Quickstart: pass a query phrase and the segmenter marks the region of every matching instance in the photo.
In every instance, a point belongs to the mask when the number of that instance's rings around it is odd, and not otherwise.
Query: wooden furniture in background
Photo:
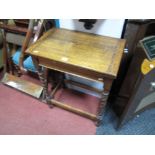
[[[44,93],[47,94],[47,101],[51,104],[76,113],[89,118],[97,122],[97,124],[100,124],[107,100],[112,83],[115,78],[116,78],[119,67],[124,49],[125,44],[125,40],[121,39],[118,39],[90,34],[74,31],[62,29],[52,29],[46,33],[34,44],[25,51],[32,56],[36,67],[41,74],[44,79]],[[43,73],[40,68],[49,69],[69,74],[94,81],[100,82],[104,83],[104,87],[101,93],[101,101],[97,115],[93,114],[74,108],[63,103],[59,102],[54,99],[54,95],[56,91],[61,84],[61,81],[56,85],[51,94],[50,99],[49,98],[47,90],[47,82],[46,77],[48,76]],[[89,88],[87,86],[70,81],[61,79],[61,80],[69,83],[84,87],[85,89]]]
[[[26,27],[27,28],[29,24],[29,19],[14,19],[14,21],[16,25],[17,26],[22,27]]]
[[[120,90],[122,86],[123,82],[128,75],[129,77],[129,74],[127,74],[131,61],[132,63],[133,56],[135,53],[137,49],[137,45],[139,41],[145,37],[153,35],[155,35],[155,28],[154,30],[155,24],[155,20],[153,19],[129,19],[127,22],[126,28],[125,29],[123,38],[126,39],[126,49],[127,49],[126,53],[123,54],[122,60],[116,80],[114,80],[110,95],[110,102],[113,107],[114,110],[118,116],[121,116],[127,103],[125,102],[115,102],[118,96],[122,96],[122,94],[120,94]]]
[[[27,55],[25,52],[26,48],[32,43],[34,42],[42,35],[43,31],[43,24],[44,20],[39,20],[31,19],[30,18],[27,29],[26,27],[20,27],[13,24],[14,25],[7,25],[7,20],[5,20],[1,23],[0,24],[0,28],[3,29],[3,52],[4,70],[4,75],[2,79],[2,83],[3,83],[23,92],[24,92],[35,97],[39,98],[42,92],[43,88],[42,86],[29,82],[18,77],[16,76],[21,76],[23,72],[23,74],[27,73],[27,71],[30,71],[36,73],[35,70],[36,69],[32,70],[33,65],[34,66],[32,61],[29,60],[31,60],[31,56]],[[34,27],[38,27],[35,30]],[[14,51],[14,52],[11,51],[15,50]]]
[[[124,104],[125,106],[119,120],[118,127],[120,127],[136,115],[148,108],[153,107],[155,106],[155,60],[149,60],[146,54],[143,49],[139,46],[137,46],[135,53],[128,70],[127,75],[124,81],[120,90],[119,95],[116,100],[116,104]]]
[[[16,46],[23,46],[23,48],[21,54],[22,56],[24,53],[25,49],[28,45],[32,36],[33,30],[33,23],[32,25],[33,20],[32,19],[30,24],[29,22],[30,27],[29,28],[16,26],[15,24],[8,25],[8,20],[2,20],[4,21],[0,23],[0,27],[3,31],[3,52],[5,65],[4,69],[4,73],[5,71],[13,73],[14,72],[12,64],[12,55],[15,54],[10,51],[13,49],[9,49],[9,44],[13,44],[13,45],[16,49]]]

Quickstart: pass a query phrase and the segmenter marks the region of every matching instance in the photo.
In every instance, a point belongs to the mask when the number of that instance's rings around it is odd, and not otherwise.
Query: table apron
[[[101,73],[95,71],[80,67],[71,65],[69,64],[64,63],[55,61],[40,57],[38,57],[39,61],[39,65],[47,68],[59,71],[65,73],[79,77],[90,80],[100,82],[102,82],[103,84],[104,80],[105,75]]]

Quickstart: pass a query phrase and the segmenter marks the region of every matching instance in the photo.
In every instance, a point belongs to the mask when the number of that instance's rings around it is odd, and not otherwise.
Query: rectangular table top
[[[89,70],[105,74],[114,78],[116,77],[119,67],[123,52],[124,51],[125,41],[124,39],[118,39],[110,37],[102,36],[81,32],[63,29],[58,29],[54,28],[45,33],[38,41],[29,47],[25,52],[31,55],[44,58],[69,65],[75,66]]]

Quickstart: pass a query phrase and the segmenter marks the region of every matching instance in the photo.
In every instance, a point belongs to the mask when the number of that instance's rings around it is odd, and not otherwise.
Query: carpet
[[[7,86],[0,84],[0,134],[3,135],[92,135],[96,133],[96,127],[93,121],[88,119],[72,113],[59,108],[55,107],[51,109],[45,104],[32,97],[25,94]],[[62,92],[60,96],[61,100],[74,102],[76,106],[79,104],[83,105],[84,110],[89,106],[86,105],[87,101],[91,102],[91,106],[95,105],[93,103],[97,101],[95,97],[90,96],[86,96],[80,97],[77,101],[77,94],[65,91],[65,93]],[[90,110],[94,108],[90,106]]]
[[[110,108],[107,108],[105,115],[103,118],[104,121],[102,125],[96,129],[94,122],[90,120],[72,113],[59,108],[55,107],[51,109],[45,104],[32,97],[18,91],[12,88],[6,86],[0,83],[0,134],[8,135],[21,134],[44,135],[48,134],[55,135],[91,135],[95,134],[100,135],[155,135],[155,108],[153,109],[147,110],[136,117],[123,126],[118,131],[116,128],[118,119],[117,117]],[[69,90],[63,90],[57,94],[57,98],[65,102],[70,103],[74,103],[75,108],[80,106],[80,108],[89,112],[95,113],[97,109],[99,99],[95,97],[88,95]],[[38,80],[33,79],[32,82],[38,83]],[[29,77],[24,77],[24,79],[30,80]]]
[[[155,133],[155,108],[147,110],[140,114],[135,117],[127,123],[125,124],[119,129],[115,128],[117,127],[118,118],[113,111],[109,108],[107,108],[104,118],[104,122],[101,126],[97,128],[96,134],[99,135],[154,135]]]

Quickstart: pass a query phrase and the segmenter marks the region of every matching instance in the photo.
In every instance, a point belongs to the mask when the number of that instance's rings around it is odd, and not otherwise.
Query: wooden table
[[[46,33],[34,44],[28,48],[26,52],[31,55],[32,55],[35,65],[38,70],[39,75],[44,87],[44,97],[47,97],[47,87],[46,72],[47,68],[79,77],[87,79],[104,83],[104,88],[101,94],[101,102],[98,111],[97,115],[92,114],[72,107],[57,101],[53,97],[59,84],[54,88],[52,94],[52,98],[49,103],[71,111],[94,120],[99,124],[101,121],[101,116],[102,116],[113,80],[116,78],[121,60],[125,44],[125,40],[91,34],[63,29],[58,29],[54,28]],[[90,87],[71,81],[65,80],[65,81],[75,85],[80,86],[86,89],[90,89],[99,92],[99,90],[90,88]],[[44,70],[40,69],[44,67]]]

